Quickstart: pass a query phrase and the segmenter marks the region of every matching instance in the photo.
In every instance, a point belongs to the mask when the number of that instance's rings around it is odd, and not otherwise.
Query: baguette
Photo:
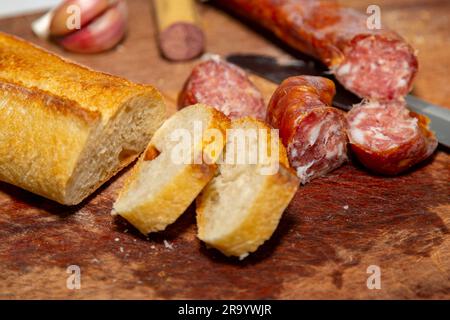
[[[270,142],[275,137],[268,133],[267,153],[271,162],[277,161],[279,170],[273,174],[262,174],[262,163],[250,164],[229,163],[225,162],[219,165],[219,173],[206,187],[197,199],[196,203],[198,234],[198,238],[205,242],[209,247],[213,247],[219,250],[227,256],[237,256],[243,259],[271,237],[278,224],[283,212],[295,194],[298,188],[299,180],[295,174],[289,167],[286,151],[281,142],[278,141],[279,157],[273,157],[274,151]],[[232,122],[231,129],[244,129],[271,130],[265,123],[247,117]],[[225,151],[227,153],[236,148],[234,140],[228,139]],[[249,145],[258,143],[250,140]]]
[[[0,32],[0,180],[4,181],[66,205],[74,205],[79,203],[115,174],[134,160],[144,149],[153,134],[163,122],[165,115],[165,107],[161,94],[151,86],[135,84],[118,77],[94,71],[63,59],[15,37]]]
[[[216,162],[220,155],[225,144],[225,133],[230,124],[229,119],[220,112],[209,106],[198,104],[183,109],[179,111],[166,121],[162,127],[156,132],[146,150],[130,174],[114,205],[112,214],[122,216],[138,229],[142,234],[163,230],[180,216],[195,199],[204,187],[213,177],[217,168]],[[201,134],[199,139],[193,140],[192,149],[186,157],[187,161],[180,162],[173,158],[178,144],[170,136],[178,130],[185,130],[195,138],[194,122],[201,123]],[[210,129],[215,129],[222,139],[212,139],[204,132],[211,132]]]

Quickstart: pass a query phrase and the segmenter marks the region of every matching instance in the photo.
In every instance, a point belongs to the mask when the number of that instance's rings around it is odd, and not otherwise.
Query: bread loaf
[[[163,100],[159,92],[151,86],[135,84],[118,77],[94,71],[63,59],[15,37],[0,32],[0,180],[10,183],[65,205],[74,205],[79,203],[120,170],[134,160],[145,148],[154,132],[159,128],[165,118],[165,108]]]

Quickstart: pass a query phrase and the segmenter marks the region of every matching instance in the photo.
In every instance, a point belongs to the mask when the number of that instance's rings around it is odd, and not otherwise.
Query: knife
[[[310,75],[326,77],[334,81],[336,85],[336,94],[333,101],[333,106],[348,111],[353,105],[361,102],[361,98],[358,97],[344,88],[334,77],[324,65],[317,61],[313,60],[298,60],[280,61],[273,57],[255,54],[231,54],[226,57],[226,60],[261,77],[276,83],[280,83],[285,79],[291,76],[302,75]],[[420,99],[412,95],[408,95],[406,99],[409,109],[417,113],[423,114],[430,118],[430,127],[435,133],[440,143],[450,149],[450,109],[431,104]]]

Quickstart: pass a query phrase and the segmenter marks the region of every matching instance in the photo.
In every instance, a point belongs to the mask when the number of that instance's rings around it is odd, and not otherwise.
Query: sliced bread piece
[[[205,105],[197,104],[179,111],[166,121],[160,129],[156,132],[146,150],[132,171],[114,205],[113,214],[118,214],[130,222],[143,234],[163,230],[183,213],[205,186],[213,177],[217,168],[216,161],[219,157],[225,144],[226,129],[230,126],[230,121],[225,115],[213,108]],[[210,134],[215,132],[221,136],[213,139]],[[182,151],[187,145],[189,150],[181,157]]]
[[[277,136],[273,136],[269,128],[265,123],[249,118],[243,118],[232,122],[231,131],[235,129],[252,130],[264,130],[267,134],[267,143],[265,147],[269,156],[267,164],[260,161],[255,164],[243,164],[228,162],[230,150],[236,150],[236,139],[228,139],[226,146],[224,160],[219,166],[218,174],[206,187],[197,199],[197,215],[198,237],[209,246],[217,249],[228,256],[237,256],[243,259],[271,237],[276,228],[285,209],[298,189],[299,180],[295,174],[289,167],[286,151]],[[273,138],[277,138],[279,152],[275,154],[271,143]],[[263,170],[269,165],[278,167],[277,171],[269,174]],[[245,151],[259,142],[248,138]],[[260,148],[265,146],[260,144]]]

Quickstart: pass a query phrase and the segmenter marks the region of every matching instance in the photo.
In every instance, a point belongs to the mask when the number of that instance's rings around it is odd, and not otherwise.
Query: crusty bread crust
[[[100,112],[82,108],[77,102],[69,99],[58,96],[46,91],[35,88],[28,88],[8,80],[0,78],[0,89],[6,97],[7,94],[16,95],[22,97],[27,101],[33,101],[38,103],[38,107],[44,106],[49,111],[63,115],[68,117],[73,116],[88,125],[96,122],[102,117]]]
[[[36,89],[28,89],[15,84],[0,81],[0,180],[8,182],[43,196],[63,202],[65,186],[75,167],[77,159],[88,139],[91,129],[98,126],[101,117],[98,113],[77,108],[75,102],[62,99]]]
[[[75,101],[79,104],[73,106],[73,110],[80,109],[100,112],[104,123],[108,121],[110,117],[114,116],[122,104],[129,99],[137,95],[160,95],[154,87],[147,85],[135,84],[125,79],[102,72],[96,71],[68,60],[49,52],[42,48],[11,35],[0,32],[0,78],[12,82],[19,84],[30,89],[36,88],[50,93],[65,99]]]
[[[124,79],[94,71],[61,58],[15,37],[0,33],[0,180],[10,183],[63,204],[75,206],[124,167],[133,161],[143,150],[153,134],[162,123],[165,116],[165,107],[161,96],[157,90],[150,86],[134,84]]]
[[[204,162],[197,164],[186,164],[172,169],[169,162],[164,164],[164,171],[177,170],[171,180],[160,185],[155,175],[150,172],[144,173],[144,162],[151,162],[162,153],[169,154],[171,150],[155,150],[160,141],[166,139],[165,135],[171,134],[167,127],[183,128],[183,126],[191,126],[193,121],[198,120],[201,113],[207,113],[209,117],[208,123],[204,130],[218,129],[225,138],[226,131],[230,124],[230,120],[220,112],[213,108],[199,104],[182,109],[170,118],[166,122],[155,134],[144,153],[126,180],[115,204],[112,214],[118,214],[130,222],[143,234],[163,230],[183,213],[194,200],[204,187],[213,177],[217,168],[216,162],[221,153],[213,155],[204,153],[207,146],[216,145],[213,149],[222,151],[225,141],[207,141],[204,136],[198,151],[192,157],[196,158],[203,155],[209,157],[208,163]],[[145,195],[141,198],[130,200],[136,192],[141,192]],[[148,191],[153,184],[158,184],[157,190],[152,192]],[[183,123],[179,120],[183,117],[189,117],[188,123]],[[143,184],[137,185],[147,173],[147,176]]]
[[[235,189],[238,196],[244,193],[244,189],[249,190],[254,196],[252,201],[245,204],[244,208],[240,208],[240,222],[234,227],[218,235],[209,230],[208,220],[217,219],[214,215],[215,210],[228,212],[227,219],[232,219],[231,216],[236,212],[229,212],[232,203],[233,199],[223,202],[231,205],[217,208],[216,198],[226,196],[224,190],[217,190],[222,184],[215,181],[221,179],[220,175],[216,176],[205,188],[197,199],[196,204],[198,237],[209,246],[217,249],[228,256],[237,256],[244,259],[249,253],[256,251],[258,247],[271,237],[276,228],[283,213],[298,189],[299,181],[294,172],[289,166],[285,149],[279,140],[279,169],[277,173],[263,176],[256,170],[252,170],[248,164],[236,165],[247,167],[242,174],[251,175],[246,184],[238,184],[238,178],[229,182],[229,189]],[[245,128],[270,129],[265,123],[249,118],[243,118],[232,122],[232,128]],[[226,225],[228,221],[217,221],[222,225]],[[227,166],[227,164],[220,164],[220,166]]]
[[[120,203],[114,204],[114,214],[118,214],[124,218],[139,230],[144,235],[149,233],[163,230],[169,225],[176,221],[192,202],[198,194],[212,178],[217,168],[215,165],[198,164],[200,165],[188,165],[172,181],[160,189],[157,195],[133,207],[128,211],[120,207]],[[123,192],[127,191],[126,187]]]

